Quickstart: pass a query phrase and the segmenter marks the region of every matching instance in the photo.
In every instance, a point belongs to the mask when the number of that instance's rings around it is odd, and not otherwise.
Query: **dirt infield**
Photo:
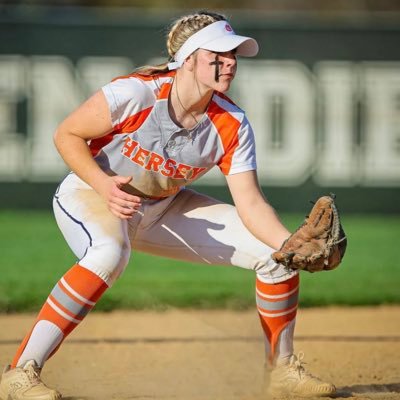
[[[51,386],[59,388],[67,400],[89,399],[108,400],[112,399],[161,400],[250,400],[265,398],[260,395],[263,379],[263,340],[256,312],[170,310],[165,312],[134,312],[92,313],[67,340],[56,355],[48,363],[43,373],[44,380]],[[320,377],[334,382],[340,391],[335,398],[365,400],[400,399],[400,307],[382,307],[372,308],[339,308],[305,309],[299,311],[295,342],[296,351],[304,351],[308,369]],[[0,315],[0,364],[6,364],[10,360],[20,340],[32,323],[34,315]]]

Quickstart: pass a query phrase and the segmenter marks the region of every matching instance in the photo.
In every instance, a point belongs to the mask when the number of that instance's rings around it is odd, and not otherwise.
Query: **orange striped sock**
[[[280,333],[289,323],[295,319],[298,305],[299,283],[299,274],[288,280],[277,284],[269,284],[261,281],[257,275],[256,282],[256,295],[257,307],[262,327],[268,341],[270,349],[269,360],[273,364],[276,354],[276,348],[279,338]]]
[[[35,322],[34,326],[24,339],[17,351],[11,365],[12,368],[16,367],[22,355],[24,359],[30,360],[29,354],[23,354],[25,350],[29,351],[28,345],[31,340],[38,342],[42,342],[47,338],[33,337],[35,334],[35,326],[41,321],[49,321],[54,326],[62,332],[62,339],[46,358],[48,358],[55,353],[65,338],[83,319],[94,306],[104,292],[108,287],[102,279],[92,272],[80,265],[76,264],[67,272],[55,286],[43,306]],[[45,342],[43,347],[47,351]]]

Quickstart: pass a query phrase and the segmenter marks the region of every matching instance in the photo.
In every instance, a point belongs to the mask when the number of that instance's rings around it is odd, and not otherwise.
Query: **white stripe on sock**
[[[261,297],[268,299],[278,299],[286,297],[288,297],[299,289],[299,285],[297,285],[294,289],[289,292],[283,294],[275,295],[270,295],[262,293],[259,289],[256,289],[256,293]]]
[[[279,313],[268,313],[264,312],[259,309],[258,310],[258,311],[262,316],[274,318],[274,317],[278,317],[289,314],[297,309],[297,304],[296,306],[286,311]]]
[[[79,324],[81,321],[72,317],[67,314],[62,310],[53,302],[48,297],[47,302],[57,313],[58,313],[64,318],[72,322]]]
[[[89,300],[85,298],[78,293],[66,282],[64,278],[61,278],[61,282],[65,287],[68,291],[81,301],[89,305],[94,306],[96,303]]]

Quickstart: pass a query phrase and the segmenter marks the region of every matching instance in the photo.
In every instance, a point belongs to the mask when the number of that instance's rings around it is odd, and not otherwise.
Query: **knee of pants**
[[[278,264],[269,256],[266,262],[261,261],[253,268],[256,273],[259,280],[266,283],[273,284],[280,283],[289,279],[298,274],[299,271],[288,268],[282,264]]]
[[[79,262],[80,265],[90,270],[104,280],[109,287],[118,279],[125,269],[129,261],[131,250],[130,243],[126,242],[119,243],[116,241],[109,241],[99,244],[94,244],[93,246],[89,247],[84,257]]]

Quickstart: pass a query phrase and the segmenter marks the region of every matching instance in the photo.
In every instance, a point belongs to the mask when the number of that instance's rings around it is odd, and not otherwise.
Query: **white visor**
[[[174,57],[174,61],[169,63],[168,66],[169,70],[173,70],[181,67],[186,58],[198,49],[202,48],[203,49],[218,52],[225,52],[237,49],[236,55],[247,57],[255,56],[258,52],[259,46],[255,39],[248,37],[236,35],[227,21],[217,21],[198,31],[187,39],[186,41],[177,52]]]

